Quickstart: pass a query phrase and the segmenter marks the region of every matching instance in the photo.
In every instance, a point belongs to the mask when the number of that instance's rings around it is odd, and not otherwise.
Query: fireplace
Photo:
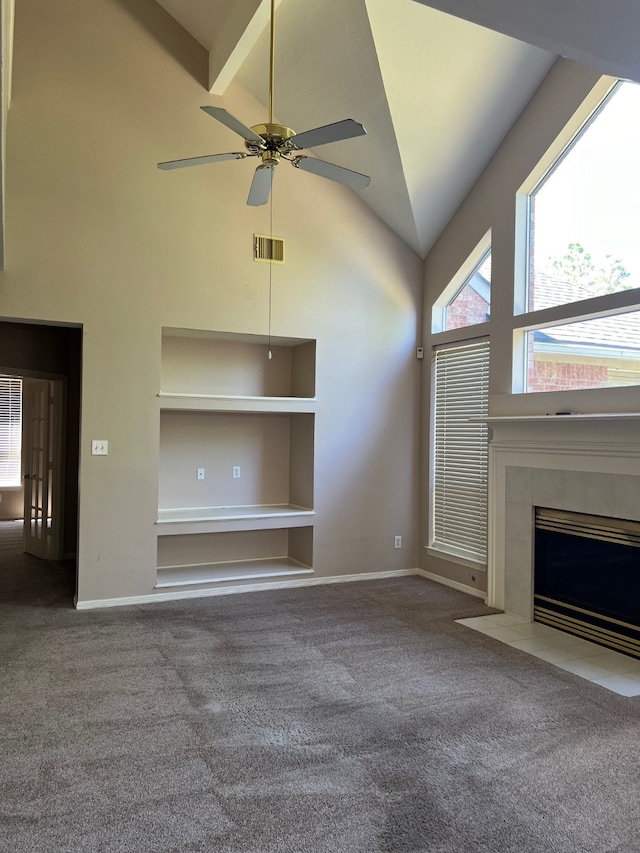
[[[613,519],[627,519],[640,523],[640,414],[608,415],[533,416],[527,417],[490,417],[489,472],[489,554],[487,576],[487,604],[533,622],[535,609],[534,594],[535,507]],[[637,625],[640,611],[640,595],[633,593],[633,619],[626,613],[619,621]],[[605,574],[610,571],[610,560],[606,557]],[[572,607],[583,605],[570,601]]]
[[[640,658],[640,522],[536,506],[534,515],[535,535],[534,554],[534,620],[565,631],[620,652]]]

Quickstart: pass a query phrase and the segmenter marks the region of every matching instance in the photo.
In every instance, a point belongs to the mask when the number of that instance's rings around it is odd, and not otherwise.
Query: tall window
[[[514,390],[549,391],[640,384],[640,299],[616,300],[613,295],[640,287],[640,159],[637,148],[640,137],[640,86],[630,83],[618,83],[529,195],[528,268],[525,299],[520,301],[525,314],[548,310],[543,323],[534,321],[516,333],[516,345],[522,353],[523,377],[514,383]]]
[[[6,376],[0,376],[0,488],[21,486],[21,436],[22,388],[22,379]]]
[[[434,441],[432,520],[432,548],[457,556],[485,563],[487,558],[487,486],[488,476],[487,425],[471,420],[488,416],[489,342],[485,341],[450,345],[436,348],[434,358],[434,393],[433,397]]]

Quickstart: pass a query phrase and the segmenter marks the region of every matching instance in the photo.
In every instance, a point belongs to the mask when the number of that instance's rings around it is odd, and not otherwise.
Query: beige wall
[[[268,210],[244,205],[252,173],[251,162],[231,162],[166,174],[155,169],[157,161],[239,148],[237,137],[198,110],[213,99],[170,53],[171,37],[159,43],[144,27],[130,0],[22,0],[16,11],[14,96],[9,119],[6,271],[0,276],[0,316],[83,324],[82,426],[80,472],[79,601],[150,594],[156,575],[156,516],[158,507],[160,350],[162,326],[261,334],[267,331],[268,266],[252,262],[252,234],[268,230]],[[408,568],[416,565],[419,364],[413,355],[420,318],[422,271],[420,260],[348,191],[283,164],[275,180],[274,232],[287,240],[287,264],[273,269],[273,334],[317,340],[317,385],[314,565],[318,576]],[[264,120],[265,110],[238,87],[226,95],[224,105],[250,125]],[[90,439],[109,439],[109,457],[91,457]],[[201,48],[192,41],[193,66],[201,67]],[[403,534],[404,550],[393,550],[393,534]]]
[[[290,416],[285,414],[247,415],[240,414],[180,412],[166,411],[161,415],[159,501],[160,508],[236,506],[289,503]],[[233,466],[240,466],[241,476],[235,479],[231,476]],[[205,468],[205,479],[197,480],[197,468]]]
[[[423,417],[428,423],[431,388],[428,361],[432,344],[430,332],[432,305],[488,230],[492,229],[492,284],[491,319],[484,329],[491,342],[490,392],[489,407],[491,415],[543,414],[566,410],[585,412],[640,410],[640,391],[638,387],[530,394],[511,394],[513,331],[519,322],[513,316],[515,247],[515,195],[570,120],[583,106],[584,100],[596,102],[590,94],[601,78],[596,71],[566,60],[558,60],[543,83],[503,142],[487,168],[436,243],[425,262],[424,340],[426,357],[423,378]],[[486,573],[462,565],[459,561],[442,559],[427,555],[422,547],[429,542],[430,472],[428,446],[425,442],[422,458],[422,478],[420,535],[421,566],[428,571],[482,590],[486,590]],[[582,121],[589,114],[582,108]]]

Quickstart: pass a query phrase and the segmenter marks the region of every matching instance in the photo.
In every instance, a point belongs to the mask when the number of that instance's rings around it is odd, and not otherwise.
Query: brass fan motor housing
[[[278,152],[288,147],[286,144],[289,139],[295,136],[295,132],[290,128],[278,124],[268,123],[254,126],[250,129],[263,138],[268,152]],[[253,153],[260,153],[261,149],[254,143],[250,141],[246,141],[246,147]]]

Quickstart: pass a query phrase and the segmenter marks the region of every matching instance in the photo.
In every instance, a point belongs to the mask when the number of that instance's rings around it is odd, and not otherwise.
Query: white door
[[[54,560],[61,558],[61,527],[62,443],[63,381],[27,380],[24,385],[23,399],[24,495],[24,551],[40,558]]]

